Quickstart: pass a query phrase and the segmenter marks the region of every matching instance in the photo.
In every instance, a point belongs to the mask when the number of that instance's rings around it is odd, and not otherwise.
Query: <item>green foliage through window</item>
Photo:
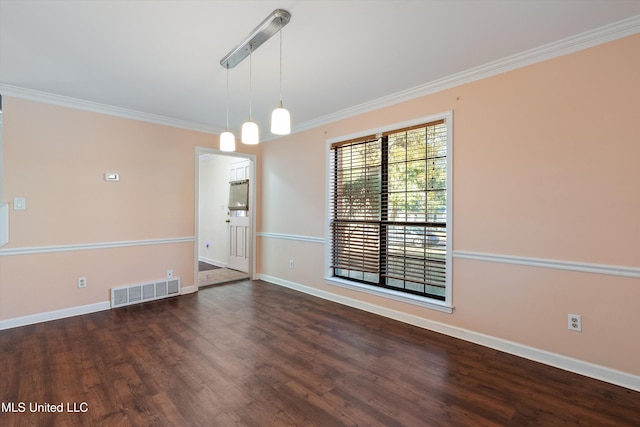
[[[446,286],[447,221],[447,127],[443,120],[421,126],[389,133],[378,137],[335,144],[331,148],[331,191],[332,268],[334,276],[437,299],[444,299]]]

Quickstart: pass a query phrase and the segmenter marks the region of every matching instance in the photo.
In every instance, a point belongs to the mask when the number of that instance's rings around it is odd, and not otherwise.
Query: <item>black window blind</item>
[[[332,241],[331,266],[334,276],[409,293],[444,300],[446,283],[447,217],[447,139],[445,122],[443,120],[373,136],[338,143],[331,145],[331,197],[330,208]]]

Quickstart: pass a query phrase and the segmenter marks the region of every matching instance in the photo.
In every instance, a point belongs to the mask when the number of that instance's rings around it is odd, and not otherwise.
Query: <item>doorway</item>
[[[213,149],[196,147],[196,222],[195,269],[198,287],[206,286],[254,277],[255,263],[254,249],[255,245],[255,156],[241,153],[227,153]],[[239,203],[238,194],[244,197],[243,204]]]

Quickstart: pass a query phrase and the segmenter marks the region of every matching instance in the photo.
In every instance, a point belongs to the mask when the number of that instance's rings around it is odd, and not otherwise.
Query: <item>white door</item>
[[[227,266],[232,269],[249,273],[249,256],[251,236],[250,223],[250,214],[252,207],[249,205],[247,210],[229,210],[228,227],[228,249],[229,253]],[[247,159],[242,159],[236,162],[232,162],[229,167],[229,174],[230,182],[236,182],[242,180],[248,180],[250,177],[250,161]],[[250,181],[248,185],[253,185]]]

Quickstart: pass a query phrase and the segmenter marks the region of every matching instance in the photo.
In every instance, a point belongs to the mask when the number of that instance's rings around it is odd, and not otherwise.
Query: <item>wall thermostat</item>
[[[108,181],[119,181],[119,174],[115,173],[105,173],[105,180]]]

